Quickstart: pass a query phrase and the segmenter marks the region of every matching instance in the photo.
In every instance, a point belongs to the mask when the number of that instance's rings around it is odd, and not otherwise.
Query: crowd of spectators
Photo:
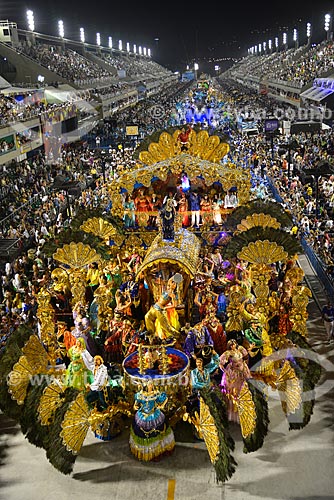
[[[334,42],[332,41],[325,41],[319,44],[313,44],[307,47],[303,46],[296,49],[291,48],[283,51],[262,54],[256,55],[252,54],[244,58],[227,72],[233,77],[241,74],[243,78],[249,76],[277,82],[293,84],[300,88],[331,70],[334,71]]]
[[[56,46],[48,45],[37,42],[33,45],[21,42],[20,47],[21,52],[33,59],[46,68],[56,73],[63,78],[73,83],[77,83],[89,80],[99,80],[114,77],[113,73],[104,69],[97,64],[89,60],[78,53],[70,49],[63,49]]]
[[[137,161],[133,159],[133,148],[119,144],[108,149],[104,154],[98,150],[93,153],[86,143],[63,149],[61,161],[53,165],[47,162],[42,154],[38,154],[34,159],[3,166],[0,179],[1,217],[0,228],[2,238],[17,239],[20,243],[20,255],[2,267],[0,296],[2,307],[0,328],[1,344],[5,344],[8,335],[19,322],[34,320],[36,309],[36,294],[39,288],[49,277],[53,264],[52,260],[43,255],[43,246],[49,238],[54,238],[70,221],[80,207],[102,206],[106,212],[110,209],[110,201],[103,177],[110,179],[119,175],[125,169],[133,167]],[[221,98],[224,104],[220,114],[222,121],[216,125],[228,132],[231,148],[226,160],[251,169],[253,182],[252,193],[258,197],[272,197],[268,182],[270,178],[286,206],[292,213],[300,233],[328,267],[334,263],[334,175],[319,177],[317,191],[314,178],[307,173],[322,162],[332,163],[334,151],[332,129],[310,134],[297,134],[294,138],[298,145],[292,153],[293,166],[290,177],[287,168],[287,154],[281,154],[278,144],[273,151],[263,132],[263,123],[260,119],[259,135],[252,137],[242,136],[236,125],[236,110],[244,107],[272,110],[273,103],[269,98],[235,86],[224,86],[222,81]],[[158,95],[142,101],[130,108],[117,114],[116,129],[130,123],[140,125],[144,135],[169,126],[170,112],[188,92],[189,83],[165,84]],[[51,189],[58,177],[79,182],[81,187],[81,196],[69,206],[65,191]],[[93,131],[94,138],[103,136],[108,142],[114,131],[113,124],[105,122]],[[95,179],[95,190],[90,184],[91,179]],[[155,113],[156,105],[164,112]]]

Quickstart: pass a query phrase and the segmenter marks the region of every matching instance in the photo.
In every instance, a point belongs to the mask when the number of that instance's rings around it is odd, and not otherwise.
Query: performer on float
[[[202,219],[202,224],[207,227],[211,226],[213,221],[212,214],[212,207],[211,202],[207,193],[205,193],[200,202],[201,215]]]
[[[87,384],[88,392],[85,397],[88,404],[92,406],[96,403],[97,409],[102,410],[106,408],[107,406],[103,391],[106,387],[108,383],[108,373],[107,368],[104,364],[103,358],[97,354],[94,358],[94,368],[93,375],[94,377],[93,382]]]
[[[182,172],[181,177],[181,186],[183,193],[187,193],[190,189],[190,181],[186,173],[184,172]]]
[[[180,198],[178,202],[178,211],[181,215],[182,219],[182,227],[185,228],[189,227],[190,223],[188,212],[189,207],[188,206],[188,200],[186,195],[183,191]]]
[[[199,288],[196,293],[194,300],[194,304],[199,308],[199,313],[201,320],[210,314],[216,315],[218,307],[218,294],[217,294],[209,289],[200,290]]]
[[[176,210],[174,204],[174,200],[168,197],[166,201],[163,205],[159,213],[161,221],[163,239],[169,241],[174,241],[175,237],[175,229],[174,227],[176,214]]]
[[[157,214],[161,208],[162,204],[161,199],[161,197],[155,193],[153,193],[151,197],[151,211],[155,213],[151,214],[150,215],[148,221],[148,227],[156,229],[157,227]]]
[[[219,357],[214,351],[212,354],[211,362],[204,366],[203,359],[199,357],[196,360],[196,368],[192,369],[190,373],[191,379],[191,389],[197,393],[200,389],[205,388],[211,388],[212,384],[211,374],[215,372],[219,366]]]
[[[135,205],[137,213],[137,217],[139,225],[143,227],[147,225],[149,215],[148,212],[151,211],[152,203],[151,197],[150,196],[145,194],[145,188],[140,188],[137,195],[134,200]]]
[[[248,351],[243,346],[239,345],[235,339],[232,339],[227,342],[227,349],[220,357],[219,365],[223,373],[221,384],[222,393],[226,395],[228,404],[228,420],[239,423],[239,416],[236,404],[237,399],[244,382],[251,378],[251,374],[246,360],[248,359]]]
[[[170,285],[167,290],[163,292],[145,315],[145,322],[146,328],[150,336],[157,337],[162,340],[170,339],[171,340],[179,335],[179,331],[171,324],[167,314],[167,309],[171,308],[175,309],[175,304],[173,304],[173,296],[174,285]],[[169,279],[169,284],[173,281],[173,277]]]
[[[223,205],[223,201],[221,199],[219,195],[215,194],[212,202],[213,220],[214,225],[221,226],[222,222],[222,220],[221,209]]]
[[[116,317],[114,322],[111,326],[110,334],[106,340],[104,346],[106,354],[105,358],[107,362],[112,363],[112,362],[121,364],[124,358],[123,351],[123,345],[134,335],[134,330],[130,321],[126,319],[120,321]]]
[[[129,194],[127,193],[126,193],[123,204],[124,212],[123,219],[124,225],[126,229],[134,229],[136,225],[136,216],[135,212],[136,210],[136,206],[134,200],[130,198]]]
[[[189,197],[189,206],[191,213],[191,226],[197,228],[199,227],[200,223],[200,195],[195,191],[191,191]]]
[[[129,443],[131,451],[136,458],[143,461],[148,461],[155,460],[164,455],[171,453],[175,446],[175,441],[173,431],[166,421],[166,417],[162,410],[163,410],[168,400],[168,395],[164,392],[156,390],[153,383],[150,379],[135,395],[135,399],[134,408],[136,411],[131,428]]]
[[[208,330],[213,341],[215,351],[220,355],[227,350],[227,341],[226,334],[223,327],[222,323],[220,322],[218,318],[215,314],[215,312],[211,312],[206,315],[204,319],[204,323]]]
[[[80,337],[76,339],[76,344],[69,349],[68,354],[70,360],[70,363],[66,370],[65,379],[65,386],[72,387],[80,391],[84,391],[86,387],[87,383],[92,383],[94,379],[93,375],[94,365],[94,360],[87,350],[84,338]]]
[[[181,144],[181,151],[187,151],[187,150],[189,146],[189,137],[192,130],[190,124],[188,123],[186,129],[184,126],[181,130],[181,131],[178,135],[177,139]]]
[[[237,207],[238,203],[237,197],[234,192],[230,191],[228,191],[224,199],[224,208],[227,209],[232,209],[236,207]]]
[[[195,360],[199,354],[200,354],[204,347],[210,346],[213,347],[214,345],[213,341],[211,337],[208,329],[204,321],[202,321],[196,324],[192,328],[188,333],[186,337],[183,349],[187,356],[193,360]]]

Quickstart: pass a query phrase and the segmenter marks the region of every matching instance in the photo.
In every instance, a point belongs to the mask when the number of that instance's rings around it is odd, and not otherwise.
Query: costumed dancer
[[[131,451],[136,458],[143,461],[148,461],[155,460],[164,455],[171,453],[175,446],[175,441],[173,432],[171,428],[167,423],[163,410],[168,400],[167,393],[156,390],[152,381],[150,379],[140,391],[135,394],[135,399],[134,408],[136,411],[131,428],[129,442]]]
[[[248,352],[244,347],[239,345],[235,339],[232,339],[227,342],[227,350],[220,357],[219,365],[223,373],[221,384],[222,393],[226,395],[228,403],[228,420],[239,423],[239,417],[236,402],[241,389],[244,382],[251,378],[251,374],[248,366],[245,360],[248,356]]]
[[[84,338],[80,337],[76,339],[76,344],[69,349],[68,354],[69,359],[71,360],[69,365],[66,370],[65,379],[65,386],[72,387],[80,391],[84,391],[87,385],[93,382],[94,378],[93,374],[94,366],[94,360],[87,350]]]

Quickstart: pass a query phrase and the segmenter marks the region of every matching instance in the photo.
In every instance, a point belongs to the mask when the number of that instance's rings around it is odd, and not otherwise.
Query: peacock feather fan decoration
[[[296,237],[281,229],[276,229],[271,227],[263,228],[259,226],[242,232],[239,234],[234,236],[228,243],[224,250],[224,259],[230,259],[235,257],[252,243],[268,241],[273,244],[274,243],[283,250],[287,254],[286,257],[292,257],[301,252],[302,249],[300,244]],[[281,260],[277,258],[273,262]]]
[[[231,231],[236,231],[238,225],[244,219],[255,214],[262,214],[267,215],[275,219],[279,223],[282,228],[290,229],[293,225],[292,216],[286,211],[282,205],[276,202],[260,200],[254,200],[242,205],[241,205],[234,209],[227,217],[225,223],[226,227]]]

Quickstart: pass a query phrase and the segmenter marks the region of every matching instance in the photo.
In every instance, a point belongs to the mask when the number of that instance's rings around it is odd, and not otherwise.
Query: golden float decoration
[[[204,401],[202,397],[200,397],[200,410],[198,428],[200,437],[204,439],[210,458],[212,464],[214,464],[217,460],[219,452],[219,437],[217,429],[215,423],[214,419],[211,414],[208,405]]]
[[[34,376],[47,373],[48,363],[49,362],[48,355],[40,341],[36,335],[32,335],[29,339],[22,350],[23,354],[14,365],[12,370],[9,374],[7,383],[9,392],[11,395],[12,399],[16,401],[18,405],[22,405],[24,403],[26,396],[28,387],[31,380]]]
[[[60,435],[67,450],[75,454],[79,453],[85,439],[90,426],[89,419],[91,411],[86,401],[83,393],[79,393],[75,400],[70,405],[65,415],[61,425],[62,429]]]
[[[41,425],[49,425],[53,420],[54,415],[57,409],[61,406],[63,402],[63,398],[62,396],[65,388],[62,384],[60,380],[54,380],[45,388],[41,397],[38,409],[38,417]]]
[[[241,431],[243,438],[248,438],[255,431],[256,423],[256,414],[255,405],[253,400],[252,395],[247,382],[245,382],[242,387],[238,396],[236,400],[236,404],[238,412],[240,423]]]
[[[95,217],[86,220],[79,228],[88,233],[91,233],[100,238],[107,244],[111,238],[117,245],[121,245],[125,239],[119,233],[117,229],[110,223],[102,218]]]
[[[260,241],[262,240],[258,240],[254,242],[250,242],[247,246],[242,248],[242,249],[237,255],[238,258],[247,262],[257,264],[264,264],[269,265],[279,261],[283,261],[287,260],[288,254],[283,247],[279,245],[275,242],[271,242],[268,240]]]
[[[79,269],[92,263],[100,260],[100,255],[93,249],[88,245],[86,245],[81,242],[77,243],[72,242],[69,244],[65,244],[62,248],[58,248],[56,252],[53,254],[53,258],[58,261],[64,264],[69,266],[71,270],[74,269]]]
[[[254,213],[254,214],[247,216],[246,219],[242,219],[240,223],[237,226],[237,230],[240,232],[246,231],[254,227],[260,226],[264,228],[266,227],[270,227],[278,230],[281,226],[280,222],[278,222],[276,218],[272,217],[268,214],[258,213],[260,214]]]
[[[282,408],[285,414],[287,415],[295,413],[297,409],[301,406],[302,400],[302,389],[298,378],[294,370],[288,360],[286,360],[283,365],[277,378],[276,383],[277,390],[280,392],[281,402]]]

